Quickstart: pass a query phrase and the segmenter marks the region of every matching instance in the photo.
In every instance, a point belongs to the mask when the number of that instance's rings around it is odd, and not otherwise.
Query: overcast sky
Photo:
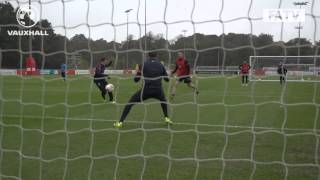
[[[255,34],[266,33],[273,35],[275,40],[282,40],[286,41],[290,39],[298,36],[298,32],[294,28],[298,23],[275,23],[265,22],[261,19],[252,21],[252,30],[248,18],[262,18],[263,14],[263,9],[284,8],[288,9],[293,8],[298,8],[293,5],[294,0],[146,0],[147,14],[147,32],[151,31],[155,34],[163,34],[164,37],[171,40],[181,34],[183,29],[187,30],[186,35],[191,35],[195,33],[212,34],[218,35],[231,32],[238,33],[251,33]],[[120,42],[126,39],[126,27],[127,18],[124,11],[128,9],[133,9],[129,14],[129,33],[136,39],[144,35],[145,4],[145,0],[41,0],[32,0],[32,5],[35,5],[41,12],[42,19],[48,19],[52,24],[56,33],[62,34],[71,37],[76,34],[83,34],[93,39],[98,39],[102,38],[108,41],[114,40]],[[306,0],[310,3],[304,7],[307,15],[305,21],[302,25],[301,37],[305,37],[311,41],[320,41],[320,0]],[[29,0],[8,0],[16,7],[25,4]],[[314,14],[314,18],[310,15]]]

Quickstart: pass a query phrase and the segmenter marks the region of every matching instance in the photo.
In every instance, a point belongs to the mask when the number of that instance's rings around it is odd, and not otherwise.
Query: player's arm
[[[107,67],[111,66],[113,62],[112,61],[108,61],[110,62],[104,66]]]
[[[110,79],[109,75],[104,73],[104,71],[101,71],[101,73],[103,77],[108,77],[106,78]]]
[[[278,66],[277,73],[280,74],[280,70],[281,72],[280,67],[280,66]]]
[[[169,78],[166,70],[164,66],[162,66],[163,68],[163,75],[162,73],[163,79],[167,82],[169,82]]]
[[[285,71],[284,67],[279,67],[278,70],[278,74],[283,75],[285,74]]]
[[[102,69],[102,64],[101,64],[97,65],[97,66],[95,70],[95,76],[99,78],[106,77],[108,77],[108,75],[104,74],[103,67]]]
[[[135,82],[139,82],[141,78],[141,66],[140,65],[136,67],[136,76],[135,74],[134,80]]]
[[[190,74],[190,65],[186,59],[185,63],[186,73],[189,74]]]
[[[101,64],[98,64],[95,69],[95,75],[97,76],[101,76],[102,75],[101,72]]]
[[[176,73],[176,72],[178,69],[178,64],[176,62],[175,69],[170,73],[172,74]]]
[[[101,75],[99,76],[104,77],[105,77],[109,79],[110,79],[109,75],[104,73],[104,70],[100,69],[100,73]]]
[[[105,65],[105,67],[107,67],[111,66],[113,62],[111,61],[109,61],[108,64]],[[110,76],[108,74],[104,74],[104,77],[108,77],[106,78],[110,79]],[[103,73],[104,73],[104,72],[103,71]]]

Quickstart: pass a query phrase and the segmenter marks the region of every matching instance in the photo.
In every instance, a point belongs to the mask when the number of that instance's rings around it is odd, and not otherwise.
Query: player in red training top
[[[172,75],[176,73],[177,77],[177,80],[172,90],[171,97],[173,99],[175,95],[177,86],[180,82],[184,82],[185,83],[197,93],[195,94],[199,94],[199,92],[192,82],[190,75],[190,66],[188,62],[185,58],[184,54],[181,52],[178,53],[178,58],[176,61],[176,65],[175,69],[171,72],[171,76]]]
[[[240,72],[242,77],[242,86],[247,86],[248,84],[248,76],[250,68],[251,68],[249,64],[245,61],[244,60],[243,64],[239,65]]]

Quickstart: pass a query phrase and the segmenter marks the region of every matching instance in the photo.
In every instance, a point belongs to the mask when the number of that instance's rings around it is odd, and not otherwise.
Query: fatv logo
[[[304,22],[305,20],[305,10],[303,9],[264,9],[263,14],[263,18],[264,22]]]
[[[32,27],[36,25],[40,19],[40,15],[38,11],[34,6],[29,5],[25,5],[18,8],[16,15],[16,19],[19,25],[27,29]],[[9,36],[47,36],[49,35],[46,30],[8,30],[7,32]]]

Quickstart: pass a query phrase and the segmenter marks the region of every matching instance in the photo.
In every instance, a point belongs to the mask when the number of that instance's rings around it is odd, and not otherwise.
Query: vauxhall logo
[[[40,15],[38,11],[34,6],[29,5],[25,5],[18,8],[16,15],[16,19],[19,25],[23,27],[25,29],[23,30],[7,30],[8,35],[11,36],[47,36],[49,35],[46,30],[24,30],[35,26],[40,19]]]
[[[40,17],[38,12],[36,8],[30,5],[26,5],[28,6],[21,6],[18,10],[16,14],[16,18],[18,23],[22,26],[26,28],[30,28],[34,26],[39,21]],[[33,22],[29,20],[32,19],[33,21]]]
[[[42,31],[43,30],[8,30],[7,32],[9,36],[32,36],[30,35],[35,36],[47,36],[49,35],[46,30]]]

